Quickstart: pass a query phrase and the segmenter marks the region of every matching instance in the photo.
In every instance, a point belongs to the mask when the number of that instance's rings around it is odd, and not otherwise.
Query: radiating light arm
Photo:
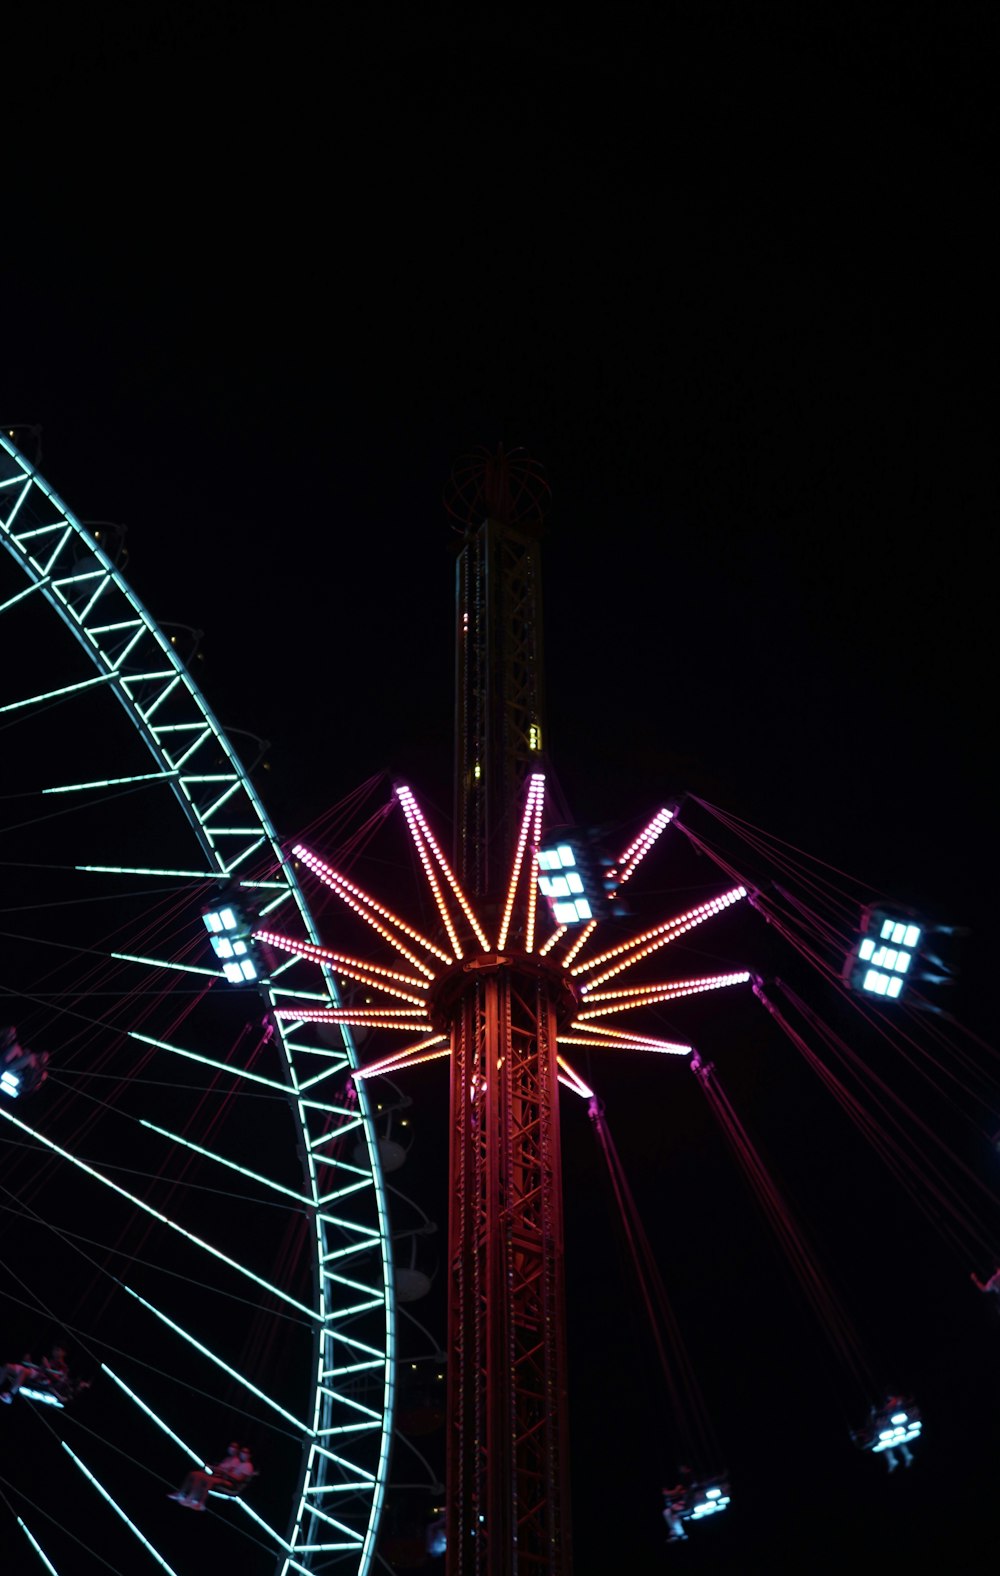
[[[666,1054],[689,1055],[694,1050],[690,1044],[671,1042],[633,1033],[627,1029],[617,1029],[613,1026],[593,1027],[588,1024],[580,1025],[573,1023],[565,1033],[560,1032],[556,1040],[559,1045],[570,1045],[587,1046],[593,1049],[612,1049],[646,1051]]]
[[[447,1035],[436,1035],[419,1042],[403,1051],[354,1070],[352,1076],[357,1080],[398,1071],[449,1055],[451,1048]]]
[[[592,919],[582,929],[562,959],[562,966],[567,969],[574,959],[582,949],[596,928],[598,920]]]
[[[587,1099],[593,1098],[594,1092],[582,1079],[562,1056],[557,1055],[557,1064],[560,1070],[559,1081],[575,1093]]]
[[[409,831],[418,855],[436,907],[447,932],[456,959],[463,958],[463,951],[455,930],[451,916],[442,894],[432,862],[429,849],[414,811],[414,804],[408,790],[397,790]]]
[[[431,1027],[425,1008],[378,1008],[360,1006],[356,1008],[328,1009],[282,1008],[275,1010],[274,1016],[279,1019],[299,1022],[308,1021],[347,1025],[359,1027],[414,1028]]]
[[[568,927],[564,924],[559,926],[547,939],[543,945],[539,948],[538,956],[542,957],[547,955],[558,942],[567,933]]]
[[[621,885],[631,877],[638,865],[655,843],[662,832],[673,818],[674,812],[664,806],[618,859],[618,884]]]
[[[329,948],[292,938],[277,932],[263,930],[252,933],[254,940],[291,953],[306,960],[327,964],[336,974],[376,985],[380,980],[403,985],[426,991],[429,981],[333,951]],[[378,988],[388,988],[387,984]]]
[[[577,965],[571,971],[574,976],[587,972],[604,963],[612,964],[587,983],[591,989],[623,971],[661,947],[669,944],[747,895],[746,888],[739,886],[683,913]]]
[[[484,952],[490,952],[489,943],[464,892],[435,840],[411,791],[404,786],[396,790],[401,800],[406,795],[426,842],[444,875],[447,882]]]
[[[541,805],[544,797],[544,776],[534,773],[531,777],[514,856],[502,920],[497,940],[497,950],[502,952],[505,947],[529,834],[535,825],[540,826]],[[535,893],[533,880],[531,885],[532,919]]]
[[[361,889],[334,871],[315,855],[301,845],[295,845],[293,853],[351,908],[427,977],[432,978],[434,973],[410,951],[390,929],[390,925],[426,949],[430,954],[447,965],[454,961],[452,957]]]
[[[644,1007],[709,991],[750,982],[750,972],[744,972],[710,976],[684,981],[670,982],[618,991],[597,992],[585,998],[586,1006],[577,1015],[577,1023],[610,1014],[621,1009]]]

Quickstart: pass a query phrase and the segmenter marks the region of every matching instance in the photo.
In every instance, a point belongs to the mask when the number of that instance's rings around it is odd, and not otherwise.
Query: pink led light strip
[[[434,972],[413,953],[381,920],[386,920],[447,965],[454,961],[449,955],[362,890],[346,880],[317,857],[301,846],[297,846],[293,851],[297,857],[340,897],[342,901],[363,919],[429,980],[434,978]]]
[[[410,789],[404,786],[397,788],[397,795],[404,804],[409,803],[424,838],[481,947],[484,952],[490,952],[490,946],[465,894],[435,840]]]
[[[701,979],[638,987],[619,992],[599,992],[587,997],[587,1009],[579,1012],[577,1021],[581,1022],[608,1014],[619,1010],[646,1006],[734,985],[747,983],[751,977],[748,972],[707,977]],[[602,999],[606,1004],[599,1007],[592,1007],[590,1003]]]
[[[674,812],[663,807],[619,858],[619,886],[631,877],[638,865],[652,847],[662,832],[673,818]]]
[[[532,774],[515,852],[502,920],[497,940],[497,950],[502,951],[505,947],[529,833],[534,822],[536,846],[540,829],[541,807],[544,794],[544,777],[540,774]],[[531,952],[533,942],[535,883],[533,878],[529,890],[529,911],[531,934],[526,940],[526,951]],[[532,865],[532,876],[534,876],[534,859]]]
[[[633,1034],[629,1030],[614,1031],[610,1026],[585,1034],[559,1033],[557,1040],[558,1045],[588,1046],[593,1049],[612,1050],[631,1050],[686,1055],[693,1051],[692,1045],[658,1040],[651,1037]],[[574,1023],[569,1027],[590,1030],[592,1026],[588,1024],[578,1025]]]
[[[581,987],[584,994],[635,963],[644,957],[706,921],[746,895],[746,888],[738,887],[673,919],[651,929],[575,967],[571,972],[576,976],[616,957],[620,961]]]
[[[338,973],[348,974],[349,969],[362,970],[367,974],[426,991],[430,982],[346,955],[340,954],[319,945],[299,940],[270,931],[258,931],[253,933],[253,939],[292,953],[308,960],[327,963]],[[351,973],[350,978],[360,977]]]
[[[268,942],[307,959],[329,963],[339,977],[353,980],[371,989],[378,990],[401,1001],[411,1003],[419,1007],[424,1006],[426,999],[401,989],[396,980],[410,980],[408,976],[372,965],[354,964],[335,954],[329,953],[324,957],[317,956],[323,949],[313,947],[309,953],[295,943],[266,932],[254,933],[254,939]],[[428,983],[414,978],[410,983],[426,991]]]
[[[398,790],[397,795],[402,806],[408,827],[436,906],[449,937],[455,958],[460,960],[463,956],[463,950],[459,941],[449,912],[443,898],[431,860],[427,844],[423,836],[415,814],[412,799],[406,790]]]
[[[654,982],[639,986],[625,987],[610,991],[598,991],[588,994],[588,1002],[617,1000],[626,1005],[628,998],[663,989],[675,990],[688,988],[709,987],[714,985],[749,981],[751,975],[746,971],[698,977],[685,980]]]
[[[366,1006],[357,1008],[323,1009],[283,1008],[275,1010],[276,1018],[371,1027],[412,1029],[431,1028],[426,1012],[403,1008],[374,1008]]]
[[[441,1035],[419,1043],[408,1050],[355,1070],[351,1076],[359,1080],[372,1076],[392,1073],[449,1055],[451,1048],[446,1036]],[[437,1048],[418,1054],[423,1046],[430,1046],[443,1041]]]

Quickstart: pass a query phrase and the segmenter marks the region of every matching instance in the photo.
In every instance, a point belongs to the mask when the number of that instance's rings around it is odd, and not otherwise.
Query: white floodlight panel
[[[222,924],[219,915],[214,912],[203,914],[203,921],[209,933],[214,934],[222,930]]]
[[[576,859],[574,851],[571,845],[559,845],[557,851],[561,865],[565,868],[575,867],[576,863]]]
[[[538,855],[538,865],[541,870],[550,870],[562,868],[558,849],[549,849],[547,850],[539,850]]]
[[[890,939],[892,935],[895,923],[892,919],[884,919],[880,933],[881,939],[886,940]]]
[[[3,1092],[15,1097],[19,1094],[20,1082],[16,1076],[8,1071],[4,1071],[0,1076],[0,1088]]]
[[[578,921],[577,903],[570,901],[558,901],[553,904],[553,912],[558,923],[565,924],[572,924]]]
[[[921,932],[919,926],[911,925],[906,928],[903,943],[906,947],[913,948],[917,947]]]
[[[888,981],[887,995],[891,998],[898,998],[901,993],[904,984],[900,978],[896,977]]]
[[[224,936],[213,936],[212,941],[213,948],[217,956],[224,959],[233,957],[234,947],[232,942]]]
[[[257,971],[253,962],[249,958],[244,960],[240,966],[243,978],[248,981],[255,981],[258,977]]]
[[[911,954],[902,950],[897,953],[895,967],[897,973],[905,973],[908,969],[911,959]]]
[[[225,977],[230,983],[239,984],[243,982],[243,976],[241,964],[230,962],[224,965],[224,973]]]
[[[565,878],[567,889],[571,894],[581,894],[584,890],[584,885],[582,880],[578,873],[571,871]]]
[[[858,955],[861,961],[870,961],[875,950],[875,942],[870,938],[866,938],[860,943]]]
[[[891,938],[892,942],[896,945],[900,944],[903,940],[906,932],[906,926],[901,922],[894,924]]]
[[[578,918],[582,920],[588,920],[593,917],[591,907],[588,901],[584,898],[578,898],[575,904],[576,913]]]
[[[874,968],[868,970],[863,981],[863,989],[878,994],[886,994],[888,980],[886,976]]]

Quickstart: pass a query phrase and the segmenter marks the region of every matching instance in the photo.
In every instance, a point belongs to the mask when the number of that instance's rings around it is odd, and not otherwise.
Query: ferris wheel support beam
[[[315,1332],[309,1425],[301,1434],[298,1479],[278,1569],[310,1575],[317,1568],[341,1576],[366,1576],[372,1567],[387,1481],[394,1402],[395,1315],[391,1240],[378,1148],[366,1090],[358,1088],[349,1113],[340,1092],[316,1079],[314,1099],[302,1098],[302,1084],[323,1057],[324,1081],[338,1071],[346,1078],[358,1063],[349,1033],[342,1032],[342,1051],[333,1053],[308,1026],[287,1033],[273,1015],[278,1000],[340,1007],[333,970],[322,965],[323,993],[317,992],[315,969],[293,958],[281,972],[280,989],[263,982],[259,993],[275,1027],[285,1083],[261,1079],[289,1102],[302,1159],[304,1191],[309,1195],[313,1307],[255,1280],[306,1313]],[[202,862],[201,869],[77,863],[74,869],[193,883],[229,882],[268,897],[257,918],[282,911],[314,944],[318,939],[290,857],[281,846],[250,780],[176,650],[97,542],[5,435],[0,434],[0,542],[22,575],[21,588],[0,601],[0,614],[27,617],[35,604],[56,614],[90,664],[90,677],[69,685],[47,677],[37,688],[46,692],[13,699],[7,709],[14,717],[33,716],[41,704],[55,708],[100,703],[101,694],[113,695],[152,759],[152,770],[124,778],[116,791],[164,795],[185,819]],[[318,1498],[330,1488],[346,1489],[345,1534],[331,1551]],[[372,1363],[371,1403],[356,1411],[360,1380],[348,1360],[361,1353]],[[351,1166],[336,1151],[350,1129],[361,1129],[365,1160]],[[71,796],[116,792],[109,781],[54,785]],[[151,1038],[151,1049],[197,1059],[193,1053]],[[219,1067],[242,1081],[259,1081],[246,1069]],[[335,1268],[341,1255],[351,1257],[350,1279]],[[318,1435],[339,1441],[335,1451],[320,1445]],[[151,803],[147,820],[155,826],[156,806]],[[91,1167],[97,1181],[116,1186]]]

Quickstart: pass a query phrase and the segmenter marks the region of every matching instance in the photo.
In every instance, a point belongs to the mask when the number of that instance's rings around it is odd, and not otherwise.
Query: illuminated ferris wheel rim
[[[362,1576],[370,1569],[385,1490],[394,1389],[392,1269],[383,1180],[363,1089],[350,1115],[339,1091],[357,1061],[349,1035],[341,1031],[340,1051],[310,1042],[274,1017],[284,1065],[283,1092],[292,1110],[302,1150],[302,1192],[311,1216],[314,1304],[308,1311],[316,1333],[310,1398],[302,1425],[299,1485],[286,1532],[261,1525],[274,1545],[278,1571],[311,1572],[317,1565]],[[152,783],[167,788],[200,852],[205,868],[184,870],[100,865],[76,867],[138,877],[159,876],[198,892],[227,883],[251,896],[260,914],[293,914],[308,936],[316,933],[291,861],[286,858],[247,774],[174,648],[93,537],[6,437],[0,433],[0,537],[28,583],[2,605],[0,613],[30,603],[54,610],[96,672],[96,677],[16,699],[0,709],[0,714],[24,714],[96,691],[113,694],[153,760],[155,771],[52,786],[44,791],[87,795]],[[349,1427],[343,1422],[344,1408],[357,1405],[348,1382],[337,1375],[351,1367],[333,1354],[351,1347],[352,1302],[369,1319],[381,1309],[382,1339],[365,1343],[365,1367],[381,1371],[378,1405]],[[349,1185],[337,1185],[328,1150],[331,1123],[343,1134],[355,1128],[364,1134],[364,1164],[353,1155]],[[270,1008],[304,994],[295,973],[278,970],[262,991]],[[0,1102],[0,1115],[71,1167],[80,1161]],[[345,1481],[362,1513],[331,1520],[324,1496]],[[323,969],[324,993],[333,1004],[338,1000],[330,971]],[[127,1198],[126,1192],[90,1166],[89,1174]],[[233,1166],[225,1157],[203,1151],[210,1160]],[[264,861],[269,868],[263,880],[253,876]],[[353,1208],[349,1198],[360,1191],[366,1199]],[[314,974],[305,995],[316,1000]],[[191,1055],[178,1044],[161,1049]]]

